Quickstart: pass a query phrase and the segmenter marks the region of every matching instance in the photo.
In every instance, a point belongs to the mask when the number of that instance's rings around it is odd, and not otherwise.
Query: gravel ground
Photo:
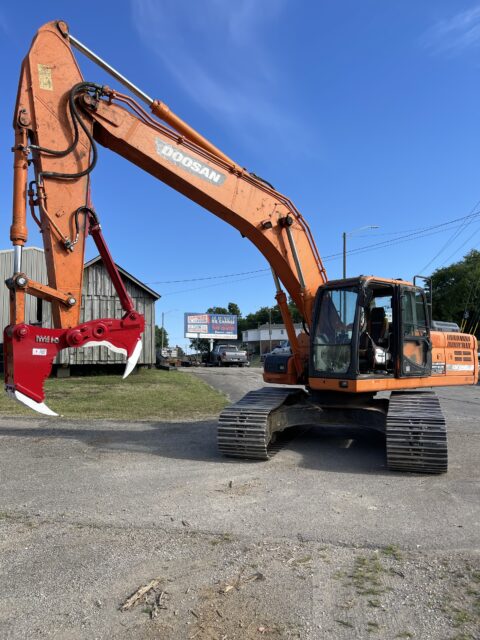
[[[270,462],[253,463],[222,459],[215,450],[215,420],[181,423],[0,419],[0,638],[30,638],[223,639],[284,638],[321,639],[406,638],[460,640],[480,638],[479,470],[478,466],[480,387],[438,391],[449,425],[450,473],[436,477],[386,472],[381,438],[350,441],[324,436],[315,428],[292,439]],[[262,384],[258,369],[207,369],[196,373],[232,398]],[[156,578],[156,587],[127,612],[118,610],[129,595]]]

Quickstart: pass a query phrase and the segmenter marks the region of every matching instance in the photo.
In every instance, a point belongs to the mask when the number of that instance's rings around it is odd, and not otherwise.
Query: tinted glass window
[[[403,292],[402,299],[402,312],[403,336],[424,336],[428,335],[428,325],[426,311],[426,307],[423,293],[417,290],[412,290]]]
[[[328,373],[346,373],[350,367],[351,359],[351,343],[354,325],[358,293],[356,289],[341,290],[326,290],[322,294],[318,319],[313,338],[313,354],[314,366],[317,371]]]

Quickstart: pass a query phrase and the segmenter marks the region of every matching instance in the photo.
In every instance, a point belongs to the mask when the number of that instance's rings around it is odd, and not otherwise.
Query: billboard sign
[[[185,313],[184,318],[185,338],[192,338],[230,339],[237,340],[237,316],[229,314],[209,314]]]

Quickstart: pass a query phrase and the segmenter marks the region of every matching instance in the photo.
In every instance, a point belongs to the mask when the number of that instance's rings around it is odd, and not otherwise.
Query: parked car
[[[243,366],[248,366],[249,364],[246,350],[240,350],[236,345],[216,344],[210,354],[210,364],[218,366],[228,366],[232,365]]]
[[[278,345],[272,348],[271,352],[267,353],[261,355],[261,362],[264,362],[266,356],[271,355],[291,355],[291,349],[290,344],[288,340],[282,342]]]
[[[291,355],[291,349],[290,344],[288,340],[286,340],[281,343],[281,344],[274,347],[270,353],[273,355]]]

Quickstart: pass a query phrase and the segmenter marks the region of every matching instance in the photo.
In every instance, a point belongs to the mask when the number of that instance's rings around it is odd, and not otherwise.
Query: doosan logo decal
[[[156,136],[155,141],[157,154],[172,163],[181,167],[188,172],[197,176],[210,183],[218,186],[222,185],[226,178],[226,175],[215,170],[208,165],[189,155],[175,145],[164,141]]]

